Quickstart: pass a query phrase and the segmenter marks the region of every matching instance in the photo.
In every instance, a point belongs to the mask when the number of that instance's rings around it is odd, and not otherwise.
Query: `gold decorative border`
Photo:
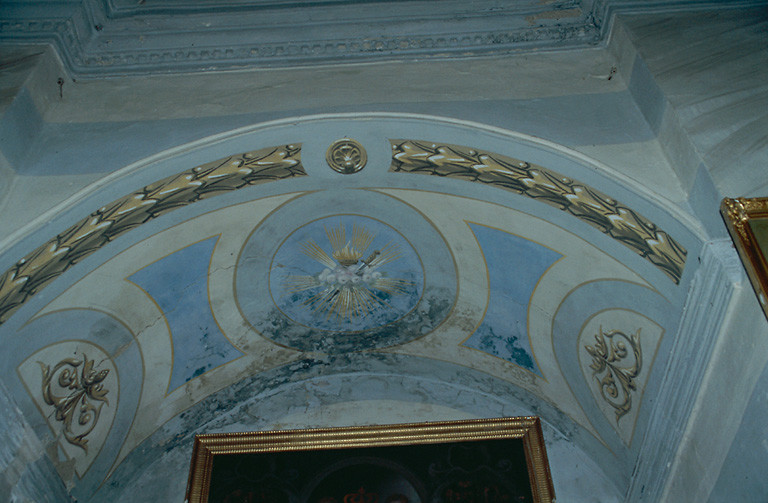
[[[152,183],[99,209],[33,251],[0,276],[0,326],[30,298],[71,267],[119,236],[157,217],[194,202],[245,187],[293,177],[306,175],[300,160],[301,144],[265,148],[234,155],[198,166]]]
[[[535,503],[552,503],[556,500],[539,417],[518,417],[423,423],[298,430],[292,430],[196,435],[185,502],[190,503],[205,503],[208,499],[214,457],[222,455],[268,452],[298,451],[349,448],[429,444],[463,441],[503,439],[522,439],[525,452],[533,498]]]
[[[768,319],[768,249],[761,249],[759,241],[750,223],[759,220],[768,221],[768,196],[759,198],[726,198],[722,201],[720,210],[730,234],[763,310]]]
[[[463,146],[400,139],[390,141],[393,150],[390,171],[426,174],[488,184],[535,199],[567,212],[610,236],[652,263],[675,282],[679,284],[685,264],[687,252],[685,248],[649,220],[605,194],[591,187],[540,166],[516,159]]]

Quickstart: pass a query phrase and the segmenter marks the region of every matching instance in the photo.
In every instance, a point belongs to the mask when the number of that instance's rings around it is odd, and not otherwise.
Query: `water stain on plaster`
[[[468,223],[481,249],[485,262],[490,288],[487,307],[481,324],[462,344],[466,347],[472,348],[503,359],[541,376],[537,363],[530,344],[528,330],[528,310],[533,293],[546,272],[562,255],[540,244],[500,230],[478,224]]]
[[[324,354],[340,354],[380,349],[404,344],[427,334],[436,328],[449,314],[453,306],[453,293],[445,289],[428,287],[417,307],[399,320],[382,326],[354,332],[320,330],[298,324],[291,320],[280,310],[276,308],[271,309],[263,319],[258,321],[254,327],[259,334],[282,346],[305,352]]]
[[[168,391],[174,390],[211,369],[241,357],[243,353],[232,345],[220,328],[212,313],[208,297],[208,271],[211,256],[218,237],[212,237],[181,249],[138,271],[128,278],[146,292],[162,312],[170,331],[173,350],[172,371]]]

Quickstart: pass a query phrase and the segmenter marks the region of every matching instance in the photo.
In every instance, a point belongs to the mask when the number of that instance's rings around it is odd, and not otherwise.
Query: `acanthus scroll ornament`
[[[596,342],[594,346],[585,345],[586,350],[593,360],[589,367],[598,383],[602,397],[615,411],[617,425],[621,418],[631,410],[632,404],[632,392],[636,391],[636,385],[635,381],[642,368],[642,350],[640,344],[640,330],[634,335],[629,335],[617,330],[604,332],[601,327],[599,333],[595,335]]]
[[[94,360],[89,360],[84,353],[82,360],[75,358],[65,358],[51,369],[49,365],[38,362],[42,370],[42,394],[44,401],[55,409],[55,419],[63,423],[63,433],[66,440],[70,443],[88,452],[88,436],[96,426],[103,405],[109,403],[106,396],[109,390],[105,389],[103,383],[109,373],[109,369],[98,370],[94,365]]]

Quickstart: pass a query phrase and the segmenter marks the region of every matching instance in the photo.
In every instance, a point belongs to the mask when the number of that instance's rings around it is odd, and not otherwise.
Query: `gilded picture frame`
[[[220,502],[321,503],[399,503],[471,501],[472,495],[482,491],[486,501],[551,503],[556,500],[539,418],[526,416],[488,419],[298,430],[286,430],[196,435],[185,500],[190,503]]]
[[[721,212],[739,255],[745,267],[748,276],[757,296],[764,313],[768,320],[768,196],[758,198],[738,198],[734,199],[726,198],[722,201]]]

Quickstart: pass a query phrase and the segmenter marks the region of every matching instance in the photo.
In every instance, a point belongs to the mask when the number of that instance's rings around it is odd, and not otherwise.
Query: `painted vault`
[[[357,125],[369,163],[351,175],[331,171],[316,140],[306,149],[301,142],[317,134],[333,143],[332,132],[352,119],[331,118],[292,130],[293,137],[283,144],[264,144],[258,129],[231,137],[232,154],[209,161],[204,144],[195,155],[201,162],[171,173],[178,162],[159,162],[151,171],[165,174],[143,187],[120,181],[124,196],[81,213],[82,205],[71,209],[73,225],[29,252],[0,279],[0,314],[8,342],[1,367],[24,384],[20,399],[39,434],[55,438],[61,460],[73,460],[77,494],[84,500],[104,497],[144,459],[183,440],[174,432],[251,429],[297,414],[296,404],[281,409],[280,392],[302,402],[300,386],[326,387],[307,398],[306,408],[370,400],[419,401],[461,410],[480,398],[461,389],[484,389],[496,409],[511,414],[537,414],[596,460],[608,478],[627,481],[637,452],[635,436],[649,421],[648,397],[656,393],[689,278],[685,257],[700,244],[673,216],[653,210],[638,194],[597,177],[569,153],[514,135],[498,140],[466,127],[467,145],[438,142],[440,135],[455,136],[455,126],[428,124],[431,138],[397,139],[425,122],[416,121],[404,128],[387,119]],[[246,154],[234,148],[246,142],[253,147]]]

